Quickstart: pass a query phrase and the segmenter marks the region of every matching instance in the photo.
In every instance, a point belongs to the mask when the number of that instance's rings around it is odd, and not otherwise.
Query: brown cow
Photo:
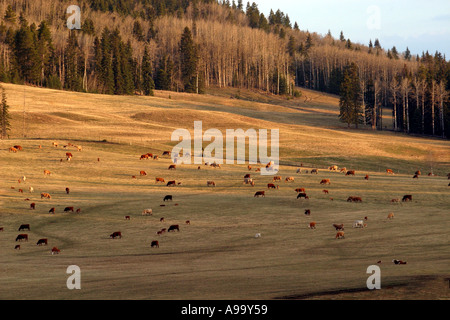
[[[44,175],[51,175],[51,172],[48,170],[44,170]]]
[[[281,181],[282,177],[280,176],[274,176],[273,179],[273,181]]]
[[[19,151],[22,151],[23,150],[22,146],[18,145],[14,145],[13,147]]]
[[[66,158],[72,158],[73,157],[72,153],[68,152],[66,152]]]
[[[165,183],[165,182],[164,178],[160,178],[156,177],[155,180],[156,183],[160,182]]]
[[[309,224],[309,228],[312,229],[316,229],[316,222],[310,222]]]
[[[162,155],[163,156],[167,156],[165,155],[170,156],[171,154],[171,152],[169,151],[164,151]]]
[[[415,175],[421,175],[421,171],[419,170],[418,169],[415,173]]]
[[[265,197],[265,191],[257,191],[254,196],[255,197],[261,197],[259,196]]]
[[[346,173],[347,171],[347,170],[345,167],[340,169],[340,173]]]
[[[329,191],[327,190],[323,190],[321,191],[325,194],[329,194]]]
[[[147,159],[149,159],[149,155],[147,154],[142,155],[140,156],[140,160],[145,159],[149,160]]]
[[[402,202],[412,201],[412,195],[404,195],[402,199]]]
[[[68,195],[70,193],[70,189],[67,187],[66,186],[65,190]]]
[[[251,176],[251,174],[246,174],[244,177],[244,179],[250,178]]]
[[[354,176],[355,175],[355,171],[354,170],[350,170],[346,172],[346,176],[350,175]]]
[[[386,169],[386,173],[389,174],[394,174],[393,170],[391,169]]]
[[[311,172],[311,174],[315,173],[313,174],[318,174],[318,169],[312,169]]]
[[[76,213],[81,213],[81,208],[78,208],[76,211]]]
[[[394,213],[389,213],[387,219],[391,220],[392,219],[394,218]]]
[[[35,203],[31,203],[30,205],[30,209],[35,210],[36,206]]]
[[[186,220],[185,223],[188,225],[190,225],[190,220]]]
[[[413,179],[418,179],[419,175],[415,174],[413,177]]]
[[[365,175],[364,179],[367,180],[369,180],[369,175]]]
[[[344,224],[333,224],[333,226],[336,230],[337,231],[343,231],[344,229]]]
[[[74,207],[66,207],[64,210],[64,212],[70,212],[68,211],[74,212]]]
[[[215,187],[216,185],[214,181],[207,181],[207,185],[208,187],[211,186]]]
[[[268,189],[278,189],[279,188],[278,184],[276,187],[275,184],[271,183],[270,183],[267,185]]]
[[[337,171],[338,170],[338,166],[336,165],[332,165],[334,166],[330,166],[329,169],[329,170],[333,171]]]
[[[167,181],[169,182],[165,185],[168,186],[176,186],[176,181]]]
[[[167,232],[173,231],[178,230],[176,231],[180,231],[179,229],[179,225],[172,225],[168,228]]]
[[[168,169],[171,170],[176,170],[176,165],[170,165]]]
[[[140,176],[146,176],[147,175],[146,171],[140,171]]]
[[[298,188],[294,190],[298,193],[302,193],[303,192],[304,193],[305,192],[305,188]]]
[[[340,239],[345,238],[344,234],[346,234],[342,231],[338,231],[336,235],[335,239]]]
[[[391,202],[393,203],[397,203],[401,201],[397,198],[396,199],[392,199]]]
[[[19,234],[16,238],[15,242],[16,240],[16,242],[19,241],[25,240],[27,243],[28,239],[28,234]]]
[[[114,239],[118,237],[121,238],[122,238],[122,235],[120,231],[115,231],[117,232],[113,232],[110,236],[110,238]]]
[[[295,180],[294,177],[290,176],[292,177],[287,177],[285,178],[285,182],[290,182]]]
[[[19,245],[15,245],[14,249],[16,250],[20,250],[21,246]]]
[[[55,208],[54,207],[50,209],[49,212],[49,213],[53,213],[54,214],[55,212]]]
[[[326,184],[331,184],[330,179],[323,179],[320,183],[321,185]]]
[[[158,155],[154,155],[153,158],[153,160],[158,160],[159,158],[159,156]]]
[[[395,264],[407,264],[407,262],[405,261],[395,259],[391,261]]]
[[[18,231],[25,230],[25,229],[29,231],[30,229],[30,225],[28,224],[23,224],[19,227]]]
[[[48,239],[44,238],[40,239],[39,239],[37,243],[37,245],[48,245]]]
[[[155,247],[159,248],[159,242],[155,240],[151,242],[151,246],[152,248]]]
[[[357,197],[351,196],[347,199],[347,202],[362,202],[362,198],[361,197]]]
[[[10,147],[9,150],[9,152],[17,153],[18,150],[16,148],[12,147]]]
[[[297,199],[302,198],[309,199],[309,197],[305,194],[307,193],[298,193],[297,198]]]
[[[125,216],[125,218],[124,216],[125,220],[130,220],[130,216]]]
[[[51,199],[51,195],[48,193],[41,193],[41,199],[44,198]]]
[[[309,216],[310,214],[311,216],[311,210],[310,209],[306,209],[304,213],[304,214]]]
[[[52,255],[57,254],[58,254],[62,251],[56,247],[53,247],[51,251]]]

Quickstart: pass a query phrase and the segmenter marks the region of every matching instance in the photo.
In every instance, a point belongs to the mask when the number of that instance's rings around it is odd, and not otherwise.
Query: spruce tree
[[[0,85],[0,88],[2,92],[2,99],[0,107],[0,135],[1,139],[4,139],[8,137],[8,131],[10,131],[11,127],[9,120],[10,120],[9,107],[7,103],[6,94],[4,87]]]
[[[340,99],[339,103],[340,107],[340,113],[339,117],[342,122],[347,123],[348,127],[353,123],[357,129],[358,124],[362,122],[362,98],[357,64],[352,63],[344,68],[343,76],[340,88]]]
[[[184,85],[184,89],[186,92],[193,93],[198,92],[198,59],[197,48],[193,40],[191,32],[189,28],[185,27],[181,40],[180,47],[181,70],[182,80]]]
[[[154,94],[153,89],[154,91],[155,86],[152,74],[152,68],[151,61],[147,46],[146,46],[144,50],[144,54],[142,60],[142,86],[144,94],[148,96],[153,96]]]

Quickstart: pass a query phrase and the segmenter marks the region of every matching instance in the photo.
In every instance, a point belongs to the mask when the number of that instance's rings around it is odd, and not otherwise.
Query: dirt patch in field
[[[404,279],[394,284],[381,285],[381,289],[377,290],[370,290],[366,288],[354,288],[308,293],[304,294],[276,297],[273,299],[288,300],[450,300],[450,277],[425,275]]]

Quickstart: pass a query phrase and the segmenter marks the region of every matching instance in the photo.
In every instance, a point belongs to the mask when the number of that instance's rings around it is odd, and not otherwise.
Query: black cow
[[[172,201],[173,200],[172,195],[166,195],[163,200],[164,202],[169,200]]]
[[[28,224],[23,224],[19,227],[18,231],[24,230],[27,229],[25,230],[30,230],[30,225]]]
[[[180,231],[179,229],[179,225],[171,225],[168,230],[168,232],[178,230],[176,231]]]

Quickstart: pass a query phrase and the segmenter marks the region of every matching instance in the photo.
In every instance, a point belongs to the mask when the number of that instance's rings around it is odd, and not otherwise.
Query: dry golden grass
[[[0,227],[5,228],[0,234],[0,271],[0,299],[313,299],[402,299],[449,299],[448,291],[432,286],[448,275],[448,179],[450,149],[447,141],[365,130],[349,130],[337,120],[337,101],[335,97],[306,91],[314,100],[305,102],[304,98],[289,100],[256,92],[231,90],[201,96],[156,91],[156,97],[123,97],[65,92],[4,84],[13,116],[11,138],[0,142]],[[280,128],[281,176],[295,176],[293,183],[279,182],[279,190],[267,190],[267,184],[273,179],[255,174],[255,188],[242,184],[243,175],[248,172],[246,165],[224,165],[221,169],[194,165],[181,165],[174,172],[167,169],[171,161],[166,156],[156,160],[138,160],[141,154],[151,152],[160,154],[175,144],[169,140],[175,128],[192,129],[195,120],[203,120],[203,129]],[[366,292],[367,267],[380,261],[382,272],[382,290]],[[68,290],[66,268],[73,264],[79,265],[82,273],[82,290]],[[30,241],[21,243],[21,250],[13,250],[20,223],[31,223]],[[349,177],[323,169],[332,164],[357,170],[356,177]],[[345,223],[346,239],[336,240],[332,223]],[[157,231],[172,224],[179,224],[182,231],[158,236]],[[155,176],[183,183],[173,188],[155,183]],[[369,217],[367,229],[352,229],[353,220]],[[297,200],[294,188],[305,187],[310,200]],[[437,176],[412,179],[412,175],[418,168],[425,174],[432,169]],[[389,201],[412,193],[414,202],[394,204]],[[319,175],[295,173],[301,162],[304,170],[319,167]],[[25,150],[15,154],[7,151],[14,144],[21,144]],[[351,195],[363,197],[363,203],[349,203],[345,200]],[[67,205],[82,209],[80,214],[62,212]],[[36,240],[44,237],[50,239],[47,247],[36,246]],[[108,239],[111,232],[121,230],[123,239]],[[153,208],[153,217],[143,217],[141,213],[144,208]],[[48,250],[53,246],[60,247],[61,254],[53,257]],[[391,263],[392,259],[408,260],[408,265],[397,266]],[[265,189],[266,198],[253,198],[254,192]],[[73,147],[63,149],[69,142],[84,147],[80,153]],[[25,128],[23,132],[23,107],[24,89],[26,99]],[[166,193],[174,196],[174,202],[162,202]],[[331,178],[331,185],[323,186],[318,183],[324,178]],[[53,199],[40,199],[40,192],[49,192]],[[160,240],[160,248],[149,248],[152,240]],[[312,231],[306,226],[314,219],[318,228]],[[64,160],[67,150],[75,155],[71,161]],[[208,179],[217,182],[215,188],[205,186]],[[396,176],[386,175],[385,168],[394,169]],[[385,219],[390,211],[396,214],[392,221]],[[146,170],[149,176],[139,177],[139,170]],[[304,216],[304,209],[311,209],[312,216]],[[36,210],[29,210],[30,202],[36,202]],[[51,170],[52,175],[44,176],[43,169]],[[51,207],[57,208],[54,215],[47,213]],[[24,175],[28,178],[25,183],[17,181]],[[28,186],[33,186],[36,192],[29,194]],[[242,99],[228,98],[239,93]],[[65,187],[70,187],[71,193],[65,194]],[[255,233],[261,233],[263,237],[255,239]],[[59,142],[57,149],[51,142]]]

